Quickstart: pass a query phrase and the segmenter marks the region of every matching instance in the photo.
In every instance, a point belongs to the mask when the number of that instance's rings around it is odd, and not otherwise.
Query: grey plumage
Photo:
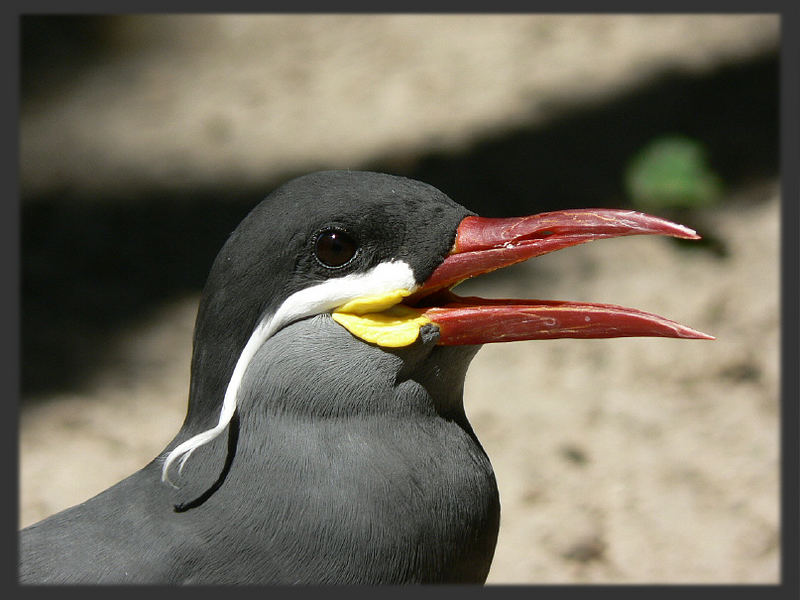
[[[161,458],[99,495],[20,532],[20,581],[24,583],[338,583],[483,582],[488,574],[498,529],[499,505],[493,471],[465,416],[462,403],[463,377],[478,347],[437,347],[435,332],[427,331],[417,345],[391,350],[363,343],[334,322],[328,313],[290,323],[267,340],[249,363],[238,400],[237,416],[226,434],[197,450],[185,466],[175,491],[160,481]],[[329,221],[357,228],[365,249],[357,267],[366,269],[389,257],[401,257],[411,263],[421,282],[441,260],[452,244],[456,225],[468,212],[429,185],[384,175],[347,173],[313,174],[284,186],[254,210],[235,231],[214,262],[199,310],[195,333],[189,408],[182,430],[168,448],[213,425],[225,387],[241,349],[260,316],[273,310],[293,291],[331,276],[304,256],[309,235]]]

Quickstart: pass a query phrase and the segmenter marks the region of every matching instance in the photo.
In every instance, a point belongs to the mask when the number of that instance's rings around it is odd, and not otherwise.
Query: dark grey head
[[[315,371],[318,377],[326,376],[324,364],[336,369],[341,381],[372,364],[392,364],[392,377],[410,368],[405,362],[419,363],[423,354],[433,350],[433,343],[425,351],[424,335],[414,347],[392,350],[377,347],[351,336],[330,318],[330,310],[356,298],[417,286],[425,280],[451,250],[458,225],[470,212],[430,185],[400,177],[369,172],[333,171],[310,174],[293,180],[274,191],[241,222],[217,256],[204,289],[196,321],[188,414],[177,441],[225,423],[218,419],[227,391],[230,410],[235,406],[231,381],[239,385],[256,353],[266,358],[273,345],[261,351],[268,339],[278,336],[282,349],[270,355],[271,364],[281,364],[285,370],[273,369],[270,386],[293,370],[295,382],[309,382]],[[345,403],[338,405],[330,398],[316,408],[334,411],[348,410],[349,395],[334,395]],[[271,397],[271,402],[292,405],[300,395],[283,394]],[[467,348],[447,352],[465,356],[475,354]],[[315,363],[312,373],[304,373],[309,363]],[[369,410],[364,404],[357,410]]]

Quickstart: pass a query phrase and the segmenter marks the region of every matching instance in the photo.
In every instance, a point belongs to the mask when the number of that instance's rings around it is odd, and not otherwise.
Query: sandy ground
[[[26,195],[78,188],[104,201],[138,190],[183,190],[205,185],[257,185],[279,174],[327,168],[353,168],[378,156],[461,149],[488,134],[544,122],[563,109],[619,93],[667,70],[698,74],[775,47],[780,23],[775,15],[449,15],[433,17],[410,15],[225,16],[192,15],[124,18],[111,30],[113,53],[82,71],[67,73],[60,85],[41,83],[42,94],[24,105],[21,126],[21,186]]]
[[[779,581],[779,404],[778,183],[771,180],[734,193],[702,216],[728,248],[728,257],[685,249],[664,238],[627,238],[568,249],[464,286],[460,293],[609,302],[655,312],[717,336],[714,342],[650,339],[531,342],[493,345],[480,351],[468,374],[465,404],[471,420],[495,467],[503,508],[500,536],[489,583],[606,582],[641,583],[769,583]],[[473,20],[462,16],[448,26],[388,19],[365,41],[348,44],[356,25],[333,15],[325,21],[277,20],[260,44],[316,59],[323,73],[348,72],[350,77],[329,81],[286,61],[275,61],[272,72],[255,60],[209,97],[197,89],[226,71],[219,43],[245,57],[253,21],[233,18],[223,24],[195,20],[205,36],[175,35],[170,53],[157,53],[158,27],[143,39],[129,21],[121,27],[120,43],[130,57],[124,69],[101,63],[65,88],[57,102],[38,101],[27,106],[22,123],[22,184],[29,194],[51,192],[66,186],[110,199],[121,189],[174,189],[214,180],[254,180],[309,165],[353,166],[390,148],[457,147],[489,129],[546,119],[548,104],[566,97],[612,93],[667,65],[698,71],[774,43],[776,20],[762,17],[640,18],[618,17]],[[81,392],[57,392],[22,405],[20,417],[20,527],[86,499],[149,462],[175,435],[185,412],[196,296],[161,306],[118,333],[108,350],[108,368],[95,373]],[[369,96],[359,95],[362,51],[388,73]],[[472,72],[471,87],[460,95],[435,73],[456,68]],[[330,112],[312,112],[306,102],[286,102],[313,93]],[[288,86],[283,91],[250,89],[264,76]],[[341,135],[348,119],[364,125],[352,139]],[[470,34],[473,53],[462,54],[457,39]],[[527,44],[537,47],[536,60],[525,60]],[[285,118],[262,119],[268,106]],[[191,119],[179,110],[188,102],[196,112]],[[593,52],[596,60],[588,68],[581,58]],[[415,31],[416,45],[400,34]],[[393,41],[408,53],[389,52]],[[159,57],[146,71],[139,65]],[[284,140],[279,147],[263,140]]]

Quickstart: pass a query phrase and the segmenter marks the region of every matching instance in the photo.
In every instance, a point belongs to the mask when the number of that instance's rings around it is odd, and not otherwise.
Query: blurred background
[[[714,342],[654,339],[566,340],[492,345],[481,350],[468,373],[465,409],[495,467],[503,506],[501,530],[489,583],[773,583],[779,581],[779,195],[778,114],[780,19],[774,15],[265,15],[22,16],[20,164],[22,232],[22,395],[20,411],[20,527],[88,498],[149,462],[176,434],[186,409],[192,331],[198,297],[213,258],[233,228],[267,193],[292,176],[330,168],[378,170],[424,180],[484,216],[518,215],[562,208],[628,207],[670,218],[698,230],[705,240],[694,243],[647,237],[610,240],[549,255],[464,285],[459,293],[608,302],[655,312],[717,336]]]

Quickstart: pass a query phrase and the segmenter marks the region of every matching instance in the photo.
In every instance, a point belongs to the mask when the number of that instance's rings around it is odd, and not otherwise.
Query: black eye
[[[352,237],[342,230],[334,229],[329,229],[318,234],[315,244],[315,254],[318,260],[324,265],[328,267],[339,267],[344,265],[350,261],[355,255],[358,247]]]

